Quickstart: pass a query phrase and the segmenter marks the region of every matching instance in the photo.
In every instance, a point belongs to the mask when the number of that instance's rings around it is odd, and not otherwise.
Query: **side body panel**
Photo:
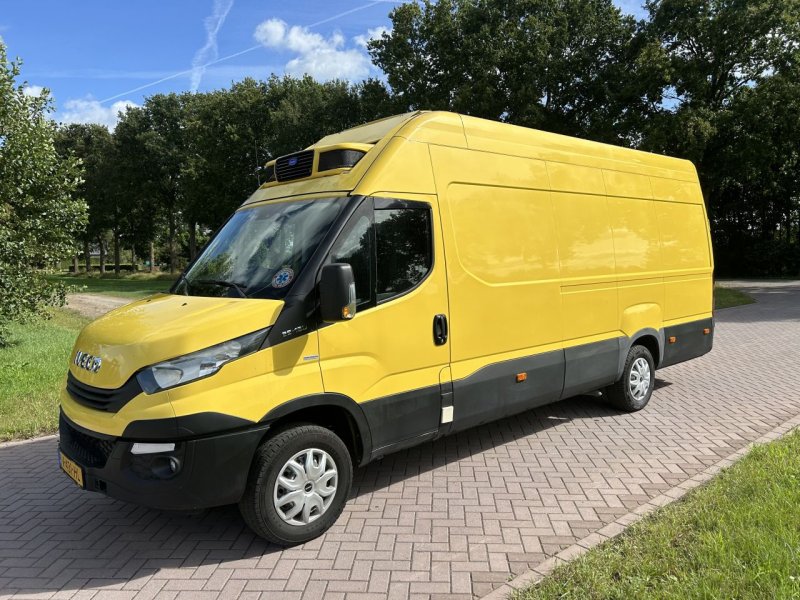
[[[541,404],[560,399],[563,384],[564,370],[560,286],[555,221],[546,168],[544,162],[431,145],[430,150],[442,214],[443,236],[446,251],[451,318],[454,409],[453,431],[529,408],[533,397]],[[515,373],[527,373],[527,380],[516,383]]]
[[[463,117],[468,149],[430,145],[448,263],[448,281],[452,328],[452,372],[454,396],[454,431],[535,406],[604,387],[620,377],[629,348],[638,341],[652,348],[656,362],[684,360],[704,354],[710,349],[712,262],[703,201],[695,173],[668,169],[677,162],[653,156],[651,161],[621,161],[613,152],[593,158],[579,152],[587,143],[576,139],[573,147],[561,137],[550,151],[546,144],[522,146],[523,131],[509,144],[490,137],[488,124],[477,133],[468,126],[476,121]],[[665,326],[684,324],[679,336],[665,335]],[[674,336],[683,348],[664,348]]]

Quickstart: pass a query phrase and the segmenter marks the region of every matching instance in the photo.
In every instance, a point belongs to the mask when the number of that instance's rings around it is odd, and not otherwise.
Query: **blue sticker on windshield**
[[[284,267],[275,274],[272,279],[272,286],[276,288],[282,288],[287,286],[293,280],[294,276],[294,271],[290,268]]]

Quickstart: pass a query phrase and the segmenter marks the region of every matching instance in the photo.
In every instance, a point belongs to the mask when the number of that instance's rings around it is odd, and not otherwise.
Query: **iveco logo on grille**
[[[298,158],[296,157],[292,157],[288,159],[288,166],[292,167],[296,166],[298,162]]]
[[[97,373],[101,367],[102,363],[101,358],[92,355],[81,351],[77,351],[73,362],[77,366],[90,372]]]

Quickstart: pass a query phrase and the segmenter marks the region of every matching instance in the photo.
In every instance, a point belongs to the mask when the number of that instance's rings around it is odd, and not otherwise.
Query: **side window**
[[[422,203],[368,198],[348,221],[332,248],[329,259],[333,263],[346,263],[352,266],[356,287],[357,307],[361,310],[404,293],[422,281],[431,269],[433,252],[431,217],[430,208]]]
[[[346,263],[351,265],[353,272],[356,286],[357,308],[367,307],[373,303],[374,277],[373,269],[374,239],[372,208],[371,202],[366,202],[350,219],[331,250],[330,261],[334,263]]]
[[[375,209],[376,267],[376,296],[377,302],[385,301],[412,288],[426,276],[432,265],[432,242],[430,209],[415,206],[411,207]]]

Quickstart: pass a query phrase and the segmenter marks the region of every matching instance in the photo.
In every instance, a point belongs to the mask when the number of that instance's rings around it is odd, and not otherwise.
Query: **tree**
[[[83,232],[86,222],[86,203],[74,194],[81,182],[79,165],[74,158],[63,158],[57,153],[54,142],[56,126],[48,117],[52,109],[48,91],[32,96],[26,95],[23,84],[16,83],[21,71],[19,62],[9,62],[4,44],[0,41],[0,298],[0,343],[8,343],[8,323],[44,314],[44,306],[63,303],[64,289],[47,283],[40,270],[72,254],[75,249],[74,239]]]
[[[800,139],[791,133],[800,131],[800,67],[770,77],[759,86],[746,88],[718,119],[718,132],[710,141],[705,153],[715,162],[715,168],[709,169],[705,185],[714,192],[707,198],[712,211],[719,272],[730,274],[792,276],[800,273],[800,157]]]
[[[115,173],[113,177],[115,260],[118,270],[120,248],[123,238],[131,249],[150,245],[154,240],[161,223],[166,223],[169,272],[175,272],[178,264],[178,230],[182,217],[182,190],[181,179],[187,154],[183,102],[182,97],[175,94],[159,94],[146,99],[144,107],[130,109],[123,114],[115,130]]]
[[[413,108],[444,109],[604,141],[628,144],[636,141],[642,120],[660,101],[661,85],[650,75],[651,61],[644,60],[649,44],[632,17],[624,16],[611,0],[441,0],[435,3],[428,1],[401,5],[389,13],[394,29],[368,45],[374,62],[386,72],[392,89]]]
[[[786,274],[800,271],[795,255],[799,246],[791,244],[792,203],[797,200],[795,158],[798,148],[795,136],[786,132],[797,131],[797,70],[800,39],[800,2],[796,0],[649,0],[646,5],[651,17],[645,28],[661,48],[660,62],[665,72],[664,105],[651,121],[644,142],[644,148],[692,159],[698,169],[707,202],[719,273]]]
[[[187,156],[181,181],[185,218],[189,227],[190,259],[198,249],[192,237],[198,225],[207,230],[215,230],[258,186],[257,167],[267,160],[267,127],[268,117],[265,101],[265,84],[249,78],[233,85],[231,89],[193,95],[185,98]]]
[[[371,120],[403,111],[382,83],[376,80],[369,80],[353,86],[343,82],[318,83],[309,77],[300,79],[271,77],[267,82],[247,79],[232,85],[231,89],[183,96],[186,128],[187,158],[181,180],[181,196],[190,235],[190,259],[195,254],[191,236],[198,224],[206,230],[215,230],[260,184],[255,169],[272,158],[300,150],[328,134]]]
[[[71,156],[80,160],[84,170],[83,181],[78,190],[78,194],[86,201],[88,208],[88,222],[83,238],[85,263],[87,273],[91,271],[89,248],[92,243],[98,243],[101,254],[101,271],[105,264],[105,234],[110,226],[110,210],[111,202],[109,181],[114,167],[112,159],[113,138],[106,126],[95,124],[71,124],[59,128],[56,133],[55,143],[60,155],[65,158]]]
[[[665,113],[654,121],[648,132],[647,148],[679,155],[696,162],[703,176],[707,165],[706,147],[719,129],[719,122],[739,94],[766,81],[775,73],[790,68],[797,58],[798,41],[800,37],[800,2],[796,0],[649,0],[645,3],[651,17],[646,26],[647,33],[660,44],[663,50],[659,60],[666,72],[664,79]]]

